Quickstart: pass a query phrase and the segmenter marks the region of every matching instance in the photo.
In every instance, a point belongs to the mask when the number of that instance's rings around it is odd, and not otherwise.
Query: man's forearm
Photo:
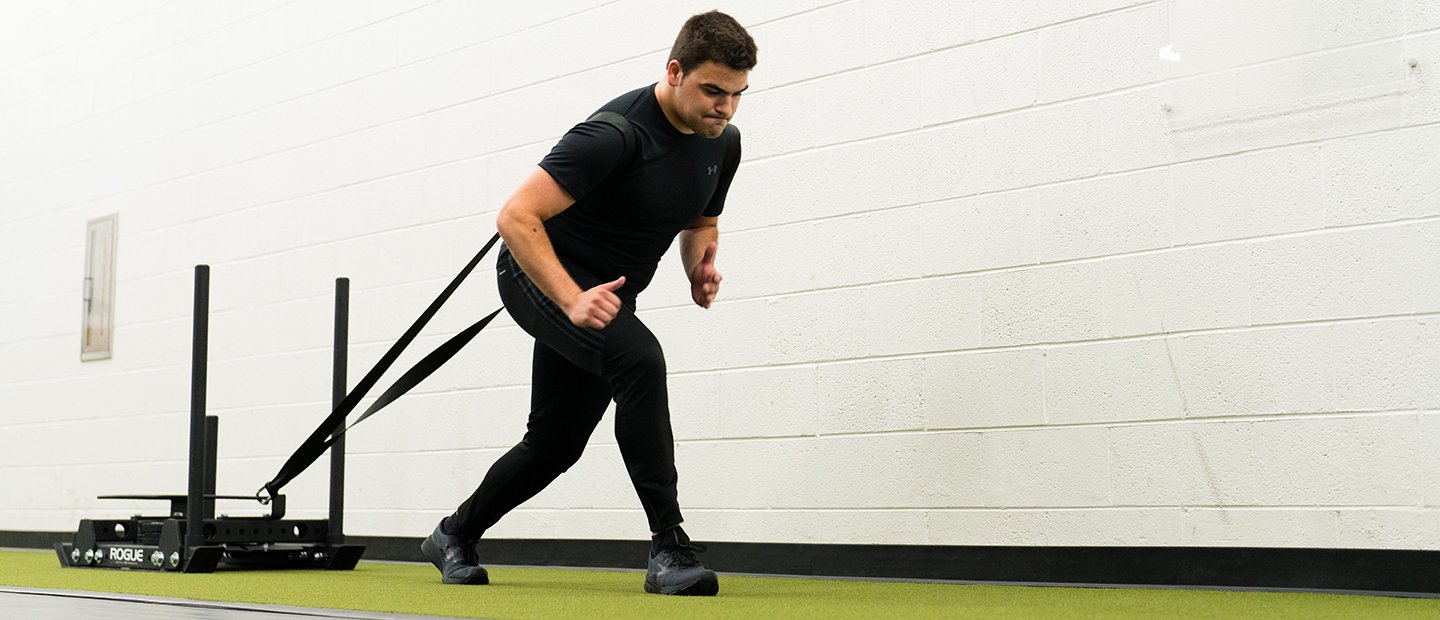
[[[700,262],[707,247],[712,243],[718,243],[718,226],[712,225],[704,225],[683,229],[680,234],[680,241],[681,257],[684,270],[688,278],[693,274],[695,266]]]
[[[561,264],[545,231],[543,223],[538,217],[509,210],[503,210],[497,220],[497,228],[507,247],[521,268],[543,293],[563,309],[568,309],[570,303],[582,290]]]

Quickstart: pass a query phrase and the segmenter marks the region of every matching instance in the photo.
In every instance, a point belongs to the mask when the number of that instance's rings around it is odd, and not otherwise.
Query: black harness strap
[[[499,313],[498,309],[445,342],[409,370],[357,419],[355,423],[344,428],[345,419],[383,375],[500,238],[498,234],[493,236],[400,338],[386,353],[285,463],[276,475],[257,492],[256,498],[265,503],[277,495],[282,487],[306,469],[328,449],[338,437],[363,420],[388,405],[422,381],[452,357]]]
[[[623,149],[620,161],[611,173],[612,176],[631,167],[639,150],[638,140],[633,127],[625,116],[611,111],[602,110],[593,114],[587,121],[598,121],[612,125],[622,133],[623,139]]]
[[[724,160],[725,169],[733,169],[737,167],[741,156],[741,144],[738,127],[732,124],[727,124],[723,134],[726,140]]]

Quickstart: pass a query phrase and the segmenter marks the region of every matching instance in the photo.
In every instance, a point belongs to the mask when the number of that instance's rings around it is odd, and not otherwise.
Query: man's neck
[[[657,82],[654,88],[654,93],[662,112],[670,123],[680,132],[686,134],[693,134],[694,131],[680,122],[679,118],[671,110],[671,95],[670,88],[666,82]]]

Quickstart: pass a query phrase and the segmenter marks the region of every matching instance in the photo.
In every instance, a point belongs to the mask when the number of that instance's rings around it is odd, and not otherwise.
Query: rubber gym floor
[[[221,571],[208,575],[60,568],[53,551],[0,549],[0,594],[24,599],[28,616],[37,608],[43,616],[67,617],[65,600],[86,599],[85,591],[220,602],[224,605],[194,605],[198,609],[235,610],[262,609],[266,616],[377,617],[337,613],[333,610],[471,618],[878,618],[1308,618],[1440,618],[1440,600],[1340,594],[1129,588],[1040,587],[721,575],[721,593],[713,598],[662,597],[643,593],[641,571],[492,567],[490,586],[443,586],[431,565],[363,561],[354,571]],[[157,607],[168,603],[152,601],[114,604],[102,617],[158,618]],[[250,616],[206,615],[191,608],[183,617],[225,618]]]

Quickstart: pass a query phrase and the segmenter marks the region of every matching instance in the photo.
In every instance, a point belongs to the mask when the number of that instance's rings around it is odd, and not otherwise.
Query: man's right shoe
[[[714,572],[705,568],[694,555],[694,551],[704,551],[703,547],[692,543],[682,529],[676,527],[664,532],[654,540],[645,583],[645,592],[654,594],[700,596],[715,596],[718,592],[718,578]]]
[[[478,565],[478,557],[474,547],[474,541],[466,541],[457,536],[446,534],[443,530],[444,518],[430,536],[421,543],[422,554],[441,572],[443,584],[488,585],[488,574],[485,568]]]

